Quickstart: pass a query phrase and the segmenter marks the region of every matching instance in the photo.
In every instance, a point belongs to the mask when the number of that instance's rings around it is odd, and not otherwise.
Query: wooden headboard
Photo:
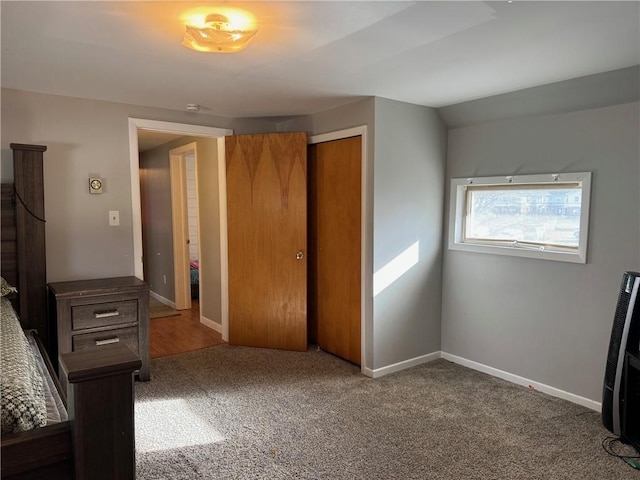
[[[1,209],[1,237],[2,241],[1,274],[10,283],[18,288],[18,295],[16,308],[23,328],[36,329],[47,350],[54,359],[57,355],[55,326],[47,324],[47,295],[43,165],[43,153],[47,150],[47,146],[18,144],[12,143],[14,179],[14,184],[2,184]]]
[[[18,285],[16,242],[16,221],[14,201],[14,183],[2,183],[1,187],[0,196],[0,271],[3,278],[10,284],[14,286]]]

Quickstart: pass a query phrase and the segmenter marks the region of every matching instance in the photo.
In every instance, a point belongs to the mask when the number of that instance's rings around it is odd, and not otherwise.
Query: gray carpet
[[[152,382],[136,384],[136,453],[138,479],[423,479],[435,480],[468,479],[578,479],[583,480],[640,479],[640,473],[602,451],[601,442],[608,435],[597,412],[440,360],[373,380],[360,374],[359,368],[323,352],[294,353],[223,345],[195,352],[151,360]]]

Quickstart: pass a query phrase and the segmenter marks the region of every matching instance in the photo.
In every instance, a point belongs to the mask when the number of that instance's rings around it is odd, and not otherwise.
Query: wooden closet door
[[[359,365],[361,361],[361,161],[362,155],[361,136],[321,143],[310,146],[309,153],[309,295],[310,341],[316,339],[318,347]]]
[[[305,133],[242,135],[226,137],[229,292],[229,344],[302,351],[307,350],[307,264],[306,255],[307,233],[307,195],[306,158],[307,142]]]

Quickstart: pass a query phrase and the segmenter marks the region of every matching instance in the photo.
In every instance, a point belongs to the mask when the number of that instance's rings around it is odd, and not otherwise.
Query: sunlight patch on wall
[[[192,412],[187,402],[180,399],[147,401],[145,402],[136,402],[135,409],[136,452],[148,452],[169,450],[178,448],[216,443],[226,439],[208,423]]]
[[[373,290],[374,297],[383,291],[397,280],[415,265],[419,262],[419,241],[417,241],[381,268],[374,274],[373,285]]]

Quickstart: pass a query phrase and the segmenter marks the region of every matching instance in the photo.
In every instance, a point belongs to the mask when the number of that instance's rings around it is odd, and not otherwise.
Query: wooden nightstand
[[[142,365],[138,373],[139,380],[146,381],[150,380],[149,365],[149,285],[133,276],[125,277],[109,278],[50,283],[48,286],[50,314],[57,325],[57,335],[58,355],[88,349],[99,348],[104,345],[120,344],[125,345],[141,359]],[[62,382],[63,372],[59,372]]]

